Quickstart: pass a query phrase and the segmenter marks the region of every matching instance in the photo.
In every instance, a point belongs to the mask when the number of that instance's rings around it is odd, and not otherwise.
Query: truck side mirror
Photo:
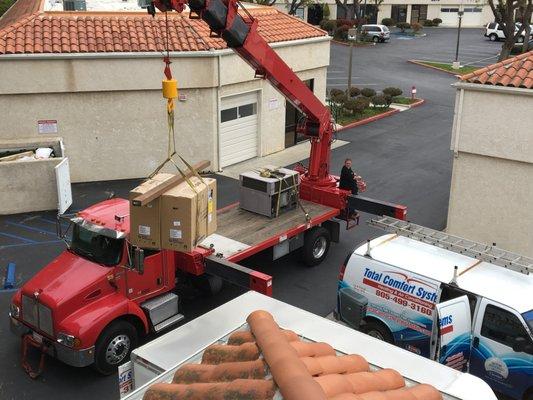
[[[527,344],[527,339],[521,336],[514,338],[514,342],[512,347],[513,351],[518,352],[523,352],[526,350]]]
[[[138,273],[142,275],[144,272],[144,250],[140,248],[136,247],[134,250],[134,257],[133,264],[134,268]]]

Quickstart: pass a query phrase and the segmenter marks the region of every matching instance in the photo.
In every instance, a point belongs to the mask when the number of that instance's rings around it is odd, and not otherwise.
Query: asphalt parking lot
[[[367,196],[407,205],[409,209],[409,218],[415,222],[435,228],[445,227],[451,172],[452,156],[449,150],[454,101],[454,90],[450,85],[457,80],[454,76],[407,63],[407,59],[424,59],[438,61],[453,60],[456,29],[426,29],[427,37],[412,40],[394,39],[389,43],[365,48],[355,48],[354,56],[353,84],[360,87],[371,87],[378,89],[388,86],[397,86],[406,91],[416,84],[418,96],[427,100],[425,105],[379,121],[342,132],[340,137],[350,143],[331,152],[333,170],[338,171],[347,156],[353,159],[354,169],[366,179],[368,186]],[[5,400],[18,400],[51,398],[55,400],[118,399],[116,376],[102,377],[89,368],[74,369],[48,358],[45,374],[34,382],[20,369],[20,341],[9,334],[7,315],[11,293],[0,291],[0,335],[3,339],[0,349],[0,399]],[[338,269],[346,255],[356,244],[381,233],[362,225],[358,228],[342,233],[341,242],[333,246],[327,260],[318,267],[310,269],[301,265],[295,257],[291,256],[270,263],[260,256],[247,260],[246,264],[274,276],[274,297],[320,315],[326,315],[334,308]],[[23,283],[61,252],[65,245],[55,237],[55,221],[53,212],[0,216],[0,277],[8,262],[16,262],[18,283]],[[78,210],[112,195],[123,196],[139,181],[122,181],[74,185],[75,203],[71,209]],[[480,29],[464,29],[462,35],[460,59],[469,62],[477,61],[481,66],[495,60],[486,58],[496,55],[500,46],[483,38]],[[226,285],[220,294],[212,298],[200,298],[184,293],[183,311],[189,320],[242,293],[242,289]],[[342,87],[347,78],[347,46],[331,45],[331,65],[328,71],[328,87]],[[219,176],[219,208],[236,201],[237,181]]]

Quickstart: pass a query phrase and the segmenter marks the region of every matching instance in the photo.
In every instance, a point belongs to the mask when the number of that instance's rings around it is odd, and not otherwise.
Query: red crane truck
[[[333,218],[344,220],[349,227],[349,208],[404,219],[406,215],[405,207],[357,196],[338,188],[338,177],[330,175],[330,149],[334,128],[330,112],[257,32],[257,22],[246,11],[238,12],[239,2],[235,0],[189,0],[190,12],[207,22],[213,33],[223,38],[227,44],[255,69],[257,75],[266,79],[307,116],[298,129],[312,141],[309,167],[297,166],[301,180],[300,197],[307,216],[297,208],[272,219],[242,210],[235,206],[220,210],[217,231],[209,241],[187,253],[164,250],[154,251],[135,248],[129,244],[129,201],[122,199],[111,199],[92,206],[78,213],[71,221],[73,225],[72,240],[67,249],[20,288],[13,297],[10,312],[11,330],[22,338],[23,366],[33,378],[42,371],[45,352],[70,365],[79,367],[93,365],[104,374],[112,373],[128,357],[140,337],[152,331],[158,332],[176,324],[183,318],[178,309],[178,297],[174,292],[177,274],[183,272],[197,276],[208,273],[268,295],[272,289],[271,277],[235,264],[256,253],[271,248],[275,259],[302,247],[304,259],[309,265],[316,265],[326,257],[331,241],[339,241],[340,223]],[[148,11],[183,11],[187,0],[155,0]],[[25,359],[29,346],[41,349],[41,359],[38,369],[34,370]]]

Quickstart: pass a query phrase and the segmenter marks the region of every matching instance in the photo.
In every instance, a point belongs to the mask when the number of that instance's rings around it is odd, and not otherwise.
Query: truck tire
[[[110,375],[117,371],[118,366],[129,359],[132,350],[137,346],[138,340],[138,334],[134,326],[128,322],[119,320],[108,325],[100,335],[96,343],[95,350],[95,357],[94,368],[103,375]]]
[[[304,240],[303,251],[303,260],[306,265],[310,267],[316,266],[324,260],[328,253],[331,241],[330,232],[323,227],[315,227],[306,232]]]
[[[489,40],[495,42],[495,41],[499,41],[499,36],[498,38],[497,34],[493,33],[489,35]]]
[[[361,331],[371,336],[391,344],[393,343],[393,338],[391,333],[389,329],[382,324],[378,322],[374,321],[370,321],[361,326]]]

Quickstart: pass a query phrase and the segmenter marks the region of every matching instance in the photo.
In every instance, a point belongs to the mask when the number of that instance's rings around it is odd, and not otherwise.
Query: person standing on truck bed
[[[350,158],[346,158],[344,164],[344,166],[342,167],[339,184],[339,188],[342,189],[351,191],[352,195],[358,195],[358,188],[357,183],[355,178],[355,174],[351,167],[352,167],[352,161]],[[349,216],[353,218],[357,216],[356,210],[349,208],[348,213],[349,211]]]
[[[351,168],[352,164],[352,160],[349,158],[347,158],[344,163],[344,166],[342,167],[340,179],[339,184],[339,189],[350,190],[353,195],[358,195],[358,190],[357,183],[355,178],[355,174]]]

